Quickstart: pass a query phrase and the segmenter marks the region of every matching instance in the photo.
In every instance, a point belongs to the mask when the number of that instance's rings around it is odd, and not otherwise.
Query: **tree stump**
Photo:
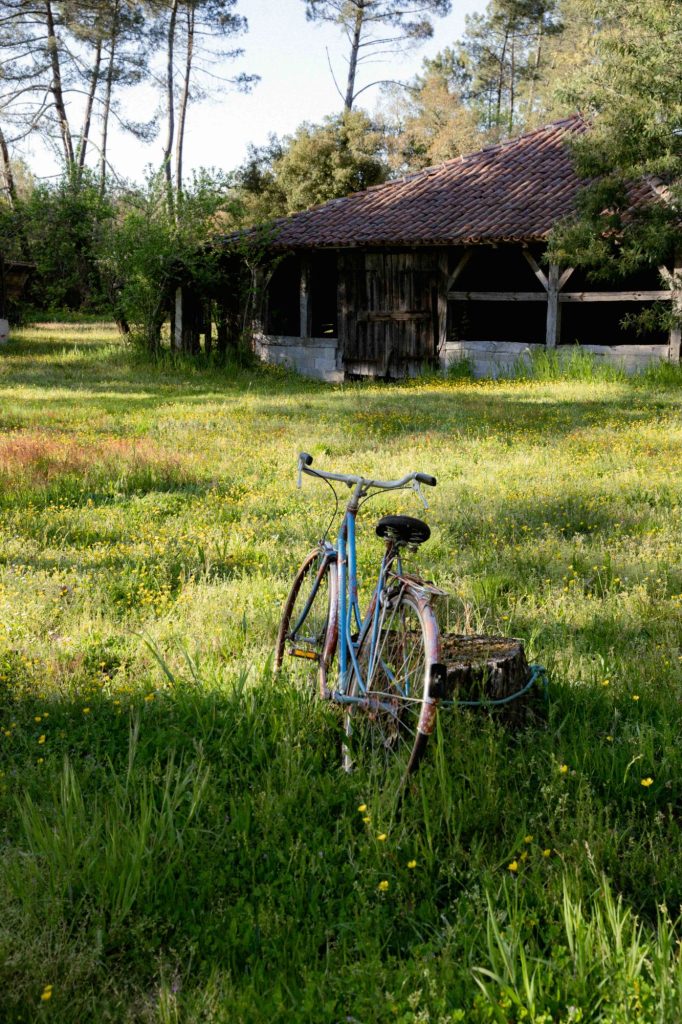
[[[501,705],[486,705],[487,701],[498,700],[512,695],[523,689],[529,681],[530,671],[521,641],[514,638],[494,636],[447,634],[442,637],[442,660],[447,667],[447,686],[449,698],[456,701],[482,701],[482,708],[496,713],[506,724],[519,726],[525,722],[533,691],[528,692],[518,699]]]

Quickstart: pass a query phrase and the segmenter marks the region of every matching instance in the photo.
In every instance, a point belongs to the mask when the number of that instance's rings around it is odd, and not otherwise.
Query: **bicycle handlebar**
[[[306,452],[300,452],[298,459],[298,486],[301,487],[302,473],[324,479],[343,482],[350,486],[375,487],[381,489],[396,489],[407,486],[410,482],[422,483],[429,486],[436,486],[437,482],[436,478],[426,474],[414,472],[406,475],[399,480],[385,481],[366,478],[352,474],[339,474],[310,468],[314,458]]]

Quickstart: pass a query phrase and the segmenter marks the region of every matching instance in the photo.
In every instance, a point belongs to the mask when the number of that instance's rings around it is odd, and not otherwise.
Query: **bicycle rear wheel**
[[[432,609],[427,603],[403,590],[399,594],[386,601],[380,611],[376,644],[372,652],[371,628],[362,640],[358,652],[358,663],[367,690],[362,690],[356,672],[352,675],[349,696],[360,700],[346,705],[344,716],[344,734],[342,764],[345,770],[361,768],[376,776],[378,784],[401,786],[407,777],[416,770],[424,754],[429,736],[435,725],[436,703],[431,694],[432,666],[439,662],[440,641],[437,623]]]
[[[317,674],[321,697],[328,698],[327,673],[335,653],[337,641],[337,610],[338,592],[336,563],[324,547],[318,546],[309,553],[298,570],[284,605],[275,647],[275,671],[280,670],[286,655],[307,667],[306,675]]]

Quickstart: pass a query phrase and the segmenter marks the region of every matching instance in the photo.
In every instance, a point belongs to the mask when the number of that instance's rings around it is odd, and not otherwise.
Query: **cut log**
[[[442,660],[447,667],[447,687],[450,698],[455,701],[482,701],[481,707],[493,710],[508,724],[519,725],[525,721],[532,694],[531,690],[518,699],[497,705],[486,703],[509,697],[521,691],[529,681],[530,673],[522,642],[514,638],[494,636],[447,634],[442,637]]]

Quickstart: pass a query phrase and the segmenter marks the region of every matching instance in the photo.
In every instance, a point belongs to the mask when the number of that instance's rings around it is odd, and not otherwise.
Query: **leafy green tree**
[[[233,173],[235,193],[239,200],[242,223],[250,225],[261,224],[287,213],[287,198],[277,179],[276,166],[283,157],[291,140],[271,134],[266,144],[262,146],[250,146],[246,162]]]
[[[410,173],[477,149],[485,142],[485,136],[479,128],[476,113],[462,98],[462,67],[453,49],[448,47],[434,58],[423,62],[423,70],[407,88],[394,87],[384,92],[383,123],[388,163],[393,174]]]
[[[235,175],[236,190],[243,203],[243,219],[254,223],[302,210],[334,198],[341,197],[387,180],[388,168],[384,158],[384,137],[363,111],[352,111],[326,118],[321,125],[302,124],[292,136],[281,139],[271,138],[267,146],[252,150],[246,163]]]
[[[302,125],[297,131],[282,156],[275,164],[276,182],[286,197],[287,212],[293,212],[361,190],[386,180],[387,168],[382,156],[383,140],[380,132],[375,129],[366,114],[361,111],[353,111],[327,119],[319,126]]]
[[[113,207],[108,197],[101,195],[97,182],[91,174],[78,175],[73,170],[70,176],[65,175],[55,184],[37,184],[25,200],[19,199],[15,208],[16,222],[28,244],[28,254],[36,266],[36,276],[32,285],[31,300],[42,309],[57,308],[102,310],[106,303],[97,257],[102,234],[113,213]]]
[[[559,0],[491,0],[485,13],[467,16],[465,33],[455,52],[461,69],[460,77],[464,99],[477,113],[481,128],[486,131],[492,140],[512,136],[535,122],[538,109],[538,95],[537,84],[541,81],[547,41],[563,31]]]
[[[208,244],[212,238],[234,223],[235,203],[230,183],[225,176],[204,171],[194,174],[172,209],[168,206],[165,175],[163,171],[150,177],[144,187],[126,193],[120,197],[117,213],[103,241],[101,253],[101,265],[117,321],[131,326],[133,335],[151,355],[158,353],[161,343],[161,328],[166,318],[175,285],[180,276],[190,279],[204,293],[217,284],[220,278],[222,253],[220,246]]]
[[[305,0],[307,20],[333,23],[343,31],[349,46],[347,61],[348,69],[345,93],[339,86],[332,70],[335,84],[347,112],[352,110],[358,95],[380,82],[374,81],[357,87],[357,75],[362,66],[384,61],[404,51],[407,46],[417,45],[433,35],[432,17],[449,13],[452,0],[414,0],[407,4],[402,0]]]
[[[682,5],[675,0],[589,0],[589,9],[598,20],[599,30],[593,38],[593,60],[573,81],[565,93],[570,102],[582,109],[592,122],[591,130],[575,145],[578,172],[593,181],[581,197],[579,216],[556,230],[551,250],[558,261],[591,267],[597,273],[612,276],[624,275],[643,265],[656,266],[682,247],[680,210],[682,196]],[[632,213],[629,184],[644,179],[650,184],[652,203],[645,209]]]

